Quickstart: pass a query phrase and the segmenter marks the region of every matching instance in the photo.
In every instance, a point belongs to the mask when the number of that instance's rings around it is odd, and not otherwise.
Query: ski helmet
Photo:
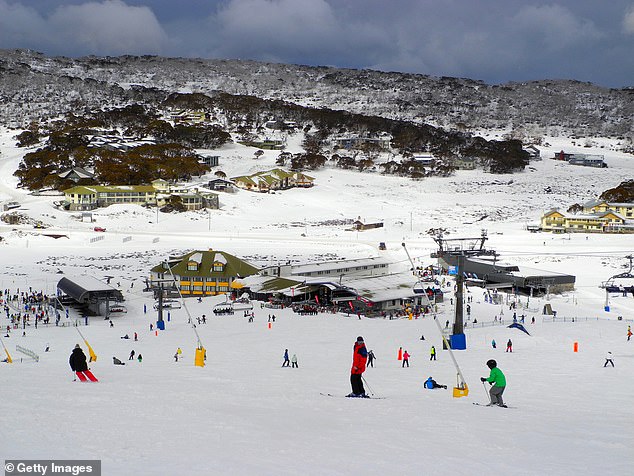
[[[495,368],[497,365],[496,361],[492,359],[486,362],[486,365],[491,369]]]
[[[358,336],[357,338],[357,342],[364,342],[364,340],[362,336]]]

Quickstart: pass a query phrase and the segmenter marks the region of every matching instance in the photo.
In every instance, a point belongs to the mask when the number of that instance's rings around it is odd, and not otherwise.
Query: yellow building
[[[591,201],[583,204],[583,213],[588,214],[602,213],[604,212],[611,211],[615,212],[626,219],[630,219],[634,218],[634,203],[622,203],[602,201]]]
[[[151,269],[150,285],[158,287],[160,283],[173,278],[183,296],[198,296],[224,294],[240,288],[239,278],[256,274],[259,269],[234,256],[222,251],[209,250],[205,251],[194,251],[180,257],[173,257]]]
[[[634,223],[630,222],[617,213],[611,210],[603,211],[598,211],[594,213],[574,214],[563,213],[558,210],[551,210],[543,215],[541,219],[541,230],[556,233],[629,233],[634,232]]]

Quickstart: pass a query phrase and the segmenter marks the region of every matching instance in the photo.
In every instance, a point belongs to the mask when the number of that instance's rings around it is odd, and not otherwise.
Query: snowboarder
[[[409,366],[409,360],[410,354],[405,350],[403,354],[403,358],[402,367],[404,367],[407,365],[408,368]]]
[[[142,355],[140,354],[139,353],[137,359],[140,364],[142,361]]]
[[[368,398],[365,392],[362,379],[362,375],[366,368],[367,356],[368,355],[364,341],[363,336],[358,336],[353,348],[353,360],[350,379],[352,391],[347,397],[357,397]]]
[[[129,360],[133,360],[135,355],[135,351],[133,349],[130,353],[129,358]]]
[[[376,358],[373,352],[373,350],[370,350],[368,353],[368,365],[371,367],[373,367],[373,362]]]
[[[79,344],[76,344],[70,356],[69,360],[69,364],[73,372],[82,372],[88,370],[88,368],[85,354],[84,353]]]
[[[298,359],[296,355],[297,354],[293,354],[293,355],[291,358],[291,367],[294,368],[298,368]]]
[[[512,354],[512,342],[510,338],[507,343],[506,352],[511,352]]]
[[[609,350],[606,355],[606,361],[604,365],[605,368],[608,364],[609,362],[614,368],[613,356],[611,352]]]
[[[113,356],[113,364],[116,365],[124,365],[126,364],[122,362],[122,361],[117,358]]]
[[[439,384],[430,376],[425,382],[424,385],[425,388],[428,389],[442,388],[447,389],[447,387],[448,386]]]
[[[490,402],[487,406],[498,405],[502,407],[507,407],[503,402],[502,395],[505,389],[506,383],[505,377],[502,371],[498,368],[495,360],[491,359],[485,364],[490,368],[490,373],[489,377],[481,377],[481,382],[488,382],[492,385],[489,392],[490,398]]]
[[[289,358],[288,349],[285,349],[285,351],[283,357],[284,361],[283,362],[282,367],[288,367],[290,366],[290,362]]]
[[[496,347],[496,342],[494,338],[491,343],[493,349],[497,348]]]
[[[430,352],[430,361],[433,360],[435,361],[436,359],[436,351],[435,346],[432,346]]]

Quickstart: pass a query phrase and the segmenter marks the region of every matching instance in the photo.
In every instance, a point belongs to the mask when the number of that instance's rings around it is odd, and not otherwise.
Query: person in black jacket
[[[82,372],[88,370],[88,368],[85,354],[79,345],[80,344],[76,344],[75,348],[73,350],[69,359],[69,363],[71,368],[73,372]]]

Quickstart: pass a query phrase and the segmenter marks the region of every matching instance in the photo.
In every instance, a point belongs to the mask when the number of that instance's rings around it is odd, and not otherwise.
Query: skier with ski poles
[[[366,364],[368,356],[368,352],[367,352],[363,337],[358,336],[353,348],[353,360],[350,380],[351,382],[352,392],[346,397],[369,398],[365,392],[362,379],[362,375],[366,368]]]
[[[503,402],[502,395],[506,386],[506,380],[502,371],[498,368],[495,360],[491,359],[485,364],[490,368],[490,373],[489,377],[481,377],[481,382],[488,382],[492,385],[489,391],[490,399],[490,403],[486,406],[497,405],[503,407],[507,407]]]

